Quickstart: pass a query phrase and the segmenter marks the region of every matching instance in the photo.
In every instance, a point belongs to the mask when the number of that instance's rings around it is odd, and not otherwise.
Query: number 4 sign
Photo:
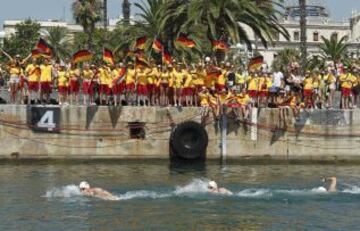
[[[27,113],[28,123],[30,127],[33,131],[40,132],[59,132],[60,126],[60,116],[61,112],[59,107],[43,107],[33,106],[28,108]]]

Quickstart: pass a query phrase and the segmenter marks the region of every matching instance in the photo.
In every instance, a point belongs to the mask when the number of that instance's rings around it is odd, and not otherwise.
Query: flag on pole
[[[127,70],[127,68],[126,67],[122,67],[119,72],[119,75],[116,77],[115,78],[112,82],[112,84],[113,86],[118,84],[122,81],[124,80],[125,74]]]
[[[264,61],[264,60],[263,56],[258,56],[253,58],[249,61],[248,68],[249,71],[254,71],[259,69],[259,67],[260,69],[262,65]]]
[[[179,36],[176,40],[176,44],[177,43],[182,46],[188,48],[192,48],[196,46],[196,43],[194,41],[183,35]]]
[[[88,61],[92,59],[93,55],[90,51],[86,50],[81,50],[77,52],[73,55],[72,60],[72,62],[76,64],[77,63],[84,62]]]
[[[153,42],[152,47],[156,52],[160,53],[163,49],[162,43],[161,42],[159,38],[155,38]]]
[[[50,56],[52,56],[52,48],[44,39],[40,38],[36,46],[37,49],[41,51],[41,53],[46,54]]]
[[[115,63],[112,51],[106,48],[104,48],[103,53],[103,61],[113,66],[115,65]]]
[[[147,38],[148,37],[145,36],[141,37],[136,40],[134,48],[137,49],[141,49],[142,51],[145,47],[145,46],[147,39]]]
[[[213,40],[211,41],[213,48],[213,50],[221,50],[225,52],[229,51],[230,48],[228,44],[223,41],[219,40]]]
[[[163,50],[162,57],[164,63],[168,65],[172,64],[172,58],[169,52],[165,50]]]

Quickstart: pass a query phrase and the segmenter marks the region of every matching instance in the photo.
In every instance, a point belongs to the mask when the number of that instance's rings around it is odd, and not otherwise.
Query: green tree
[[[272,64],[272,69],[277,71],[281,71],[285,74],[288,70],[289,65],[293,62],[298,62],[300,57],[300,52],[294,49],[285,49],[281,51],[280,51],[275,58]]]
[[[87,48],[90,49],[92,48],[92,44],[93,34],[95,30],[96,23],[100,21],[101,21],[101,12],[102,4],[101,0],[75,0],[72,5],[73,12],[73,16],[75,20],[78,24],[82,25],[84,31],[87,36]]]
[[[52,46],[53,50],[53,56],[57,61],[64,60],[69,57],[70,53],[70,39],[68,35],[68,31],[66,28],[60,27],[54,27],[45,31],[46,36],[45,37],[46,41]]]
[[[323,42],[320,46],[320,48],[322,52],[322,56],[325,60],[329,60],[334,62],[335,63],[339,62],[340,61],[345,58],[347,50],[347,49],[349,45],[345,43],[346,36],[342,37],[338,42],[335,38],[327,39],[322,36],[322,40]]]
[[[34,48],[40,36],[40,24],[37,23],[29,19],[28,19],[23,22],[16,25],[15,28],[15,34],[13,34],[8,38],[4,38],[3,50],[13,57],[14,56],[18,54],[23,57],[25,57],[29,55]]]

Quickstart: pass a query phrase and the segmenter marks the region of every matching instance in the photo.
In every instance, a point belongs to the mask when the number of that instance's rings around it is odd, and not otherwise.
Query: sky
[[[75,0],[0,0],[0,32],[2,29],[4,20],[9,19],[23,19],[30,18],[39,20],[58,19],[64,19],[67,21],[72,21],[71,3]],[[356,10],[360,12],[360,0],[318,0],[326,3],[333,19],[337,21],[341,21],[347,18],[351,15],[352,10]],[[121,8],[122,0],[108,0],[108,4],[109,18],[117,18],[121,13]],[[132,3],[137,2],[142,2],[139,0],[131,0]]]

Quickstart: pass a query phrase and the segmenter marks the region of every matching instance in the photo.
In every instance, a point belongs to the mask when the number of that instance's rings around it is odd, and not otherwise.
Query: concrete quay
[[[169,159],[170,153],[169,140],[173,127],[182,122],[191,120],[201,122],[201,108],[123,107],[89,106],[70,106],[66,107],[50,106],[0,105],[0,159],[58,159],[62,160],[123,159]],[[206,154],[206,160],[238,160],[244,162],[264,162],[268,161],[289,162],[322,162],[351,163],[360,162],[360,110],[302,110],[300,119],[296,120],[289,110],[285,121],[279,120],[279,109],[260,109],[252,112],[251,120],[236,121],[232,112],[227,112],[227,128],[225,137],[221,127],[222,120],[216,121],[211,117],[207,118],[204,125],[209,137],[209,142]]]

